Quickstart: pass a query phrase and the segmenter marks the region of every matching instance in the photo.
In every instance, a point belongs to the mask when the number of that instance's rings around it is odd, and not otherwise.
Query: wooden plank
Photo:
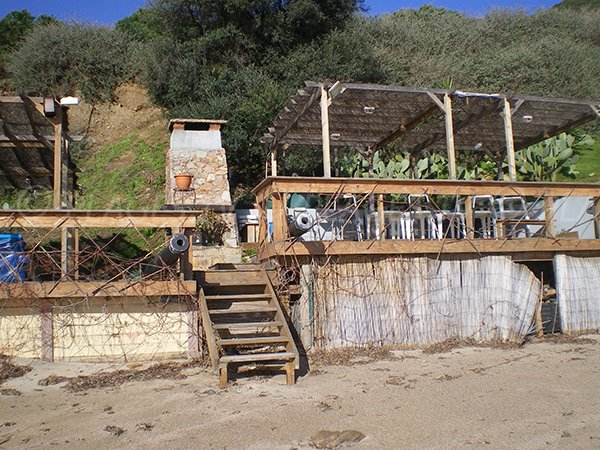
[[[129,227],[146,228],[194,228],[196,224],[196,217],[200,213],[195,211],[148,211],[72,210],[0,210],[0,228],[86,228],[90,227],[99,228],[125,228]]]
[[[271,176],[277,176],[277,160],[278,150],[279,150],[277,146],[275,146],[271,148]]]
[[[381,240],[385,240],[385,211],[384,196],[380,193],[377,200],[377,210],[378,232],[377,239]]]
[[[259,353],[253,354],[231,355],[226,355],[221,358],[221,362],[229,363],[232,362],[244,363],[245,362],[280,361],[289,360],[294,358],[297,356],[293,353],[289,352],[280,352],[278,353]]]
[[[41,359],[51,362],[54,362],[53,322],[53,314],[52,307],[48,305],[44,305],[41,310]]]
[[[467,238],[472,239],[474,238],[474,225],[473,202],[473,197],[468,195],[465,199],[465,222],[466,234]]]
[[[600,197],[596,197],[595,199],[594,197],[594,217],[595,235],[597,239],[600,239]]]
[[[478,195],[487,194],[497,196],[526,196],[537,197],[550,196],[557,197],[568,196],[591,197],[600,197],[600,184],[584,183],[517,182],[511,182],[480,180],[475,181],[457,180],[419,180],[336,178],[329,179],[309,177],[281,177],[273,178],[269,177],[259,184],[253,191],[258,197],[265,197],[263,192],[296,193],[338,194],[369,194],[456,195]]]
[[[329,107],[329,96],[328,92],[324,86],[321,86],[321,96],[320,100],[321,114],[322,142],[323,163],[324,175],[325,178],[331,178],[331,167],[330,144],[329,115],[328,109]]]
[[[64,282],[41,282],[7,283],[0,285],[0,299],[76,299],[138,297],[179,296],[188,296],[196,294],[196,281],[141,281],[137,282],[117,281],[113,282],[101,281],[66,281]]]
[[[267,337],[259,337],[237,338],[218,339],[216,344],[223,346],[233,346],[240,345],[242,346],[251,345],[282,344],[288,343],[288,338],[284,336],[269,336]]]
[[[454,181],[457,177],[456,164],[456,158],[454,142],[454,129],[452,107],[452,101],[450,95],[446,94],[444,97],[445,125],[448,162],[449,179]]]
[[[508,240],[478,239],[415,240],[358,241],[330,241],[325,244],[319,241],[309,242],[297,242],[292,244],[280,243],[271,244],[265,251],[265,255],[274,256],[291,255],[300,256],[363,255],[386,254],[413,255],[429,254],[433,255],[448,254],[514,254],[530,252],[550,252],[574,254],[588,252],[600,252],[600,240],[592,240],[529,238]]]
[[[58,106],[56,114],[57,114],[59,120],[54,126],[53,173],[53,205],[54,209],[60,209],[61,207],[62,170],[63,146],[63,141],[62,137],[63,133],[62,114],[62,108]]]
[[[407,133],[413,129],[429,117],[439,112],[438,105],[434,105],[429,107],[420,113],[414,118],[409,121],[398,126],[398,128],[388,135],[376,143],[372,148],[376,149],[380,148],[392,142],[401,136]],[[432,95],[432,99],[433,98],[437,99],[437,97]],[[439,102],[439,98],[437,101]]]
[[[202,327],[205,335],[209,353],[209,358],[214,369],[216,369],[219,361],[219,352],[216,343],[216,337],[212,326],[212,322],[206,301],[204,297],[204,293],[202,289],[200,289],[198,295],[198,301],[199,309],[202,321]]]
[[[193,359],[201,357],[202,355],[200,343],[200,334],[199,311],[197,308],[197,305],[193,305],[193,307],[188,310],[188,357]]]
[[[273,241],[278,242],[286,240],[287,236],[287,219],[286,196],[285,194],[274,193],[272,197],[273,219]]]
[[[555,236],[555,231],[554,220],[555,222],[554,214],[555,214],[553,209],[554,201],[554,197],[545,197],[544,200],[544,209],[546,225],[545,229],[546,235],[551,237]]]
[[[512,121],[512,116],[511,107],[510,103],[507,98],[504,98],[504,108],[502,116],[503,116],[505,133],[506,147],[508,159],[509,175],[510,181],[517,181],[517,174],[515,152],[514,139]]]

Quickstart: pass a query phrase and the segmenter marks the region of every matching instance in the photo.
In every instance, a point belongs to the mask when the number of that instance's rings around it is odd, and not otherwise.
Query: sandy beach
[[[376,358],[368,358],[368,352],[352,353],[341,366],[328,363],[326,357],[313,364],[309,374],[301,376],[295,386],[285,385],[284,375],[255,374],[235,380],[224,390],[217,389],[217,376],[203,366],[189,366],[175,372],[180,378],[129,381],[115,386],[83,388],[75,391],[68,389],[68,381],[44,386],[39,383],[50,375],[71,377],[117,371],[141,371],[152,364],[113,365],[15,360],[15,364],[30,364],[33,370],[20,377],[9,379],[0,386],[0,448],[139,448],[292,449],[349,446],[359,449],[396,448],[600,448],[600,335],[577,339],[539,340],[514,349],[464,347],[438,353],[426,353],[420,350],[379,352]]]

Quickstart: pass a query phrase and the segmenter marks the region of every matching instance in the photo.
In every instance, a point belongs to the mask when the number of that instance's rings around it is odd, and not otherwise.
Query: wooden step
[[[289,352],[280,352],[278,353],[260,353],[237,355],[228,355],[222,356],[219,360],[220,363],[235,363],[237,362],[242,363],[249,362],[272,361],[287,361],[292,360],[297,356],[293,353]]]
[[[210,289],[216,289],[224,287],[242,287],[246,286],[259,287],[264,287],[266,286],[265,282],[261,281],[256,281],[244,283],[241,284],[237,281],[234,280],[230,281],[223,281],[212,283],[206,283],[202,285],[205,290]]]
[[[221,295],[206,295],[205,298],[208,301],[235,301],[246,300],[250,301],[255,300],[271,300],[271,294],[223,294]]]
[[[217,344],[223,346],[248,345],[280,344],[283,344],[289,342],[288,338],[285,336],[273,336],[271,337],[258,337],[242,338],[220,339],[217,340]]]
[[[220,330],[225,330],[231,328],[250,328],[273,327],[279,327],[283,325],[280,321],[266,321],[264,322],[245,322],[225,323],[213,324],[213,329]]]
[[[248,314],[267,313],[276,312],[278,308],[269,306],[265,306],[263,307],[246,308],[224,309],[214,309],[208,311],[211,316],[214,315],[241,314]]]

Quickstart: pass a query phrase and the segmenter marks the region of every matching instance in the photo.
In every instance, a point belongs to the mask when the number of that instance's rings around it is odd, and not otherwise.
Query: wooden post
[[[536,314],[535,321],[536,325],[537,337],[540,338],[544,335],[542,315],[542,307],[544,296],[544,274],[542,271],[541,276],[541,289],[536,309]]]
[[[595,233],[596,239],[600,239],[600,197],[597,197],[593,199],[594,203],[594,217]]]
[[[284,241],[287,237],[287,214],[285,201],[286,195],[281,193],[273,193],[272,200],[272,204],[273,208],[272,212],[273,216],[273,242],[279,242]]]
[[[60,209],[61,207],[62,168],[63,146],[63,133],[62,112],[62,108],[58,107],[56,111],[57,116],[54,125],[54,146],[53,165],[54,163],[53,172],[53,205],[54,209]]]
[[[456,167],[456,160],[454,140],[453,114],[452,111],[452,101],[449,94],[445,94],[444,99],[445,122],[446,128],[447,152],[448,159],[449,179],[456,180],[457,176]]]
[[[378,240],[385,240],[385,213],[384,196],[379,193],[377,201],[378,225],[378,237],[377,235]]]
[[[511,107],[510,103],[507,98],[504,98],[504,109],[503,113],[505,133],[506,146],[508,158],[508,162],[509,174],[510,181],[516,181],[517,178],[516,161],[514,143],[514,139],[512,123],[512,116]]]
[[[323,165],[325,178],[331,178],[331,167],[330,144],[329,117],[328,109],[329,105],[329,94],[327,89],[322,84],[321,89],[321,97],[320,101],[321,111],[322,140]]]
[[[189,249],[185,253],[181,255],[180,260],[180,270],[184,280],[193,280],[193,250],[192,239],[193,229],[189,228],[185,228],[182,233],[188,238],[189,244]]]
[[[554,197],[544,197],[544,207],[546,226],[546,235],[550,237],[555,237],[554,214],[553,209],[554,201]]]
[[[44,305],[41,309],[41,358],[52,363],[54,360],[53,331],[53,313],[51,305]]]
[[[277,161],[278,147],[276,146],[271,148],[271,176],[276,177],[277,175],[277,169],[278,169],[277,165]]]
[[[193,301],[189,302],[190,308],[188,311],[188,358],[194,359],[202,356],[200,344],[200,332],[199,313],[197,307],[197,303]]]
[[[266,208],[266,201],[258,202],[257,207],[259,216],[258,235],[258,248],[257,255],[260,260],[262,257],[262,252],[265,248],[267,244],[268,240],[268,220]]]
[[[472,240],[475,236],[474,231],[474,227],[473,202],[473,196],[466,196],[465,201],[465,223],[467,238]]]

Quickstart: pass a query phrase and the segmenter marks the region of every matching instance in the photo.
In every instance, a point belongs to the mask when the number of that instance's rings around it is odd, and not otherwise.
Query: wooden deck
[[[507,255],[516,260],[549,260],[556,254],[587,256],[600,256],[599,212],[600,184],[433,180],[411,180],[331,178],[268,177],[253,190],[257,197],[259,213],[258,255],[260,260],[294,258],[305,259],[314,256],[381,255],[433,255],[441,257],[445,255]],[[347,217],[356,214],[358,210],[366,211],[371,203],[370,218],[380,232],[375,236],[368,236],[353,240],[343,238],[304,240],[293,236],[289,233],[287,199],[293,193],[311,194],[318,197],[330,207],[337,200],[354,196],[356,206],[353,211],[346,210]],[[463,224],[465,234],[459,238],[450,237],[445,234],[434,237],[386,237],[388,215],[398,215],[415,210],[413,205],[404,203],[400,208],[395,198],[402,195],[416,197],[427,196],[432,199],[429,210],[419,207],[419,214],[444,215],[458,214]],[[511,197],[542,201],[547,220],[500,218],[493,224],[499,228],[490,236],[479,236],[476,229],[477,213],[471,205],[474,196]],[[560,197],[585,197],[594,199],[593,225],[596,239],[581,239],[571,233],[557,233],[554,226],[556,212],[553,208],[554,200]],[[438,196],[455,199],[457,205],[461,200],[465,206],[463,211],[441,211],[434,202]],[[529,227],[536,225],[540,230],[534,235],[518,238],[506,232],[505,227],[519,225]],[[272,202],[273,216],[272,225],[268,224],[266,212],[268,200]]]

